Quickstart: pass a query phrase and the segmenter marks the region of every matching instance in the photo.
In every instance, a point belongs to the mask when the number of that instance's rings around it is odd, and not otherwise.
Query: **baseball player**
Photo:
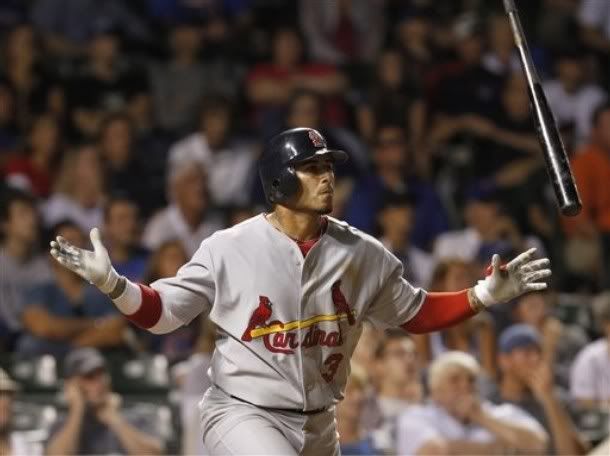
[[[349,369],[349,361],[365,320],[383,328],[399,326],[412,333],[425,333],[456,324],[493,305],[513,299],[526,292],[546,289],[543,279],[550,276],[549,259],[534,259],[535,250],[526,251],[502,267],[498,254],[493,256],[489,275],[469,289],[453,293],[432,293],[414,287],[402,278],[402,263],[375,239],[328,215],[333,209],[334,165],[348,159],[344,151],[328,149],[325,139],[315,129],[299,128],[283,132],[270,141],[259,163],[259,172],[267,198],[273,209],[205,239],[190,261],[172,278],[159,280],[148,286],[135,283],[115,273],[97,229],[90,231],[94,251],[80,250],[59,237],[51,243],[51,254],[62,264],[106,292],[127,319],[155,334],[169,333],[203,313],[218,327],[218,338],[209,373],[213,386],[208,389],[200,404],[204,444],[212,455],[241,454],[287,455],[292,454],[333,455],[340,454],[333,407],[341,399]]]

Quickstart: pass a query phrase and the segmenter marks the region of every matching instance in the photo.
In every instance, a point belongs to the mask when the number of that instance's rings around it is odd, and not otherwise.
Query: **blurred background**
[[[544,454],[584,454],[608,436],[610,399],[610,2],[606,0],[517,0],[534,59],[569,154],[584,208],[580,216],[568,219],[558,214],[531,118],[526,86],[500,0],[5,0],[0,3],[0,368],[0,453],[35,455],[52,448],[75,422],[80,444],[73,452],[193,454],[202,451],[196,404],[210,382],[205,374],[214,345],[214,328],[203,319],[166,336],[151,336],[122,319],[108,298],[50,260],[46,245],[56,234],[89,249],[88,230],[99,226],[117,272],[145,284],[174,274],[208,235],[266,210],[255,163],[267,138],[295,126],[319,128],[331,146],[347,150],[351,161],[338,168],[334,215],[379,238],[404,264],[405,277],[416,286],[447,291],[466,289],[482,276],[493,252],[507,259],[532,246],[551,259],[554,273],[549,292],[528,295],[442,333],[413,337],[366,328],[352,363],[353,373],[337,418],[345,454],[417,454],[409,413],[430,402],[453,411],[451,382],[438,373],[430,383],[429,366],[440,359],[469,371],[480,403],[517,404],[551,436]],[[489,452],[511,452],[491,432]],[[425,432],[454,435],[437,422]],[[471,359],[445,357],[457,351],[473,355]],[[450,394],[434,392],[439,381]]]

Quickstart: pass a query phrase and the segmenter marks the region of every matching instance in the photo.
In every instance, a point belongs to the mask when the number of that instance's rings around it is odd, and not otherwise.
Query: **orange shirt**
[[[592,221],[599,231],[610,232],[610,152],[606,151],[594,144],[589,144],[577,153],[571,162],[572,169],[583,205],[581,213],[575,217],[564,217],[563,222],[566,233],[569,236],[574,234],[579,224],[588,219]]]

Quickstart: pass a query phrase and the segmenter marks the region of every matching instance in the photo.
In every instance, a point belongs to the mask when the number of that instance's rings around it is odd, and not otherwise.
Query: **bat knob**
[[[581,212],[582,206],[581,202],[578,199],[577,201],[573,201],[565,203],[566,204],[561,205],[560,209],[562,214],[565,216],[575,216]]]

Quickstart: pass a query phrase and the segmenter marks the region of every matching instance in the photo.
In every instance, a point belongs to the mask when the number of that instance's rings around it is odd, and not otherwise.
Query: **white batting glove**
[[[488,307],[495,304],[509,301],[527,292],[547,289],[547,283],[540,281],[551,276],[550,263],[548,258],[533,260],[536,248],[532,248],[516,257],[505,266],[501,266],[500,255],[494,254],[492,258],[492,272],[483,280],[478,281],[474,288],[474,293],[484,306]]]
[[[63,237],[57,236],[56,241],[51,241],[51,255],[61,264],[77,274],[100,289],[103,293],[107,294],[113,291],[120,277],[112,266],[107,250],[101,242],[98,228],[93,228],[90,233],[90,237],[94,250],[92,251],[86,250],[73,246]]]

